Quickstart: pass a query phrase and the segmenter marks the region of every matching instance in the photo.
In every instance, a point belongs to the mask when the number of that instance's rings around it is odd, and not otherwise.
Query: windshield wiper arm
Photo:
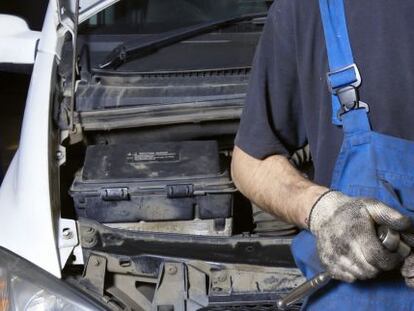
[[[121,65],[133,59],[135,59],[153,52],[159,49],[176,43],[215,29],[218,28],[244,21],[265,17],[268,13],[257,13],[255,14],[250,14],[219,20],[204,23],[163,33],[155,39],[144,42],[135,40],[123,43],[112,50],[105,59],[99,66],[100,69],[115,69]]]

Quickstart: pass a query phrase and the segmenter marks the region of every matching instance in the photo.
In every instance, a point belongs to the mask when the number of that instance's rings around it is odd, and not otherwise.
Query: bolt
[[[70,239],[73,237],[73,232],[68,228],[64,228],[62,232],[62,235],[63,239],[69,240]]]
[[[92,260],[92,264],[95,266],[99,266],[100,264],[100,260],[97,258],[93,258]]]
[[[225,282],[227,279],[227,273],[223,271],[223,272],[220,273],[217,278],[218,282]]]
[[[177,267],[172,265],[170,266],[168,266],[167,269],[167,273],[171,275],[173,275],[177,273]]]
[[[94,233],[95,229],[91,227],[89,227],[84,231],[87,233]]]
[[[59,160],[63,159],[64,155],[62,151],[58,151],[57,150],[56,155],[57,160]]]

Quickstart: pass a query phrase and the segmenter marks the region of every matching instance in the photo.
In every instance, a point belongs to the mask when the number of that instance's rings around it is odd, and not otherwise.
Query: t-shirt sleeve
[[[270,10],[254,59],[245,103],[238,132],[236,137],[235,144],[246,153],[258,159],[262,159],[268,156],[276,154],[289,156],[292,152],[306,145],[307,139],[302,114],[298,74],[296,63],[294,26],[294,20],[291,7],[292,0],[280,0],[275,2]]]

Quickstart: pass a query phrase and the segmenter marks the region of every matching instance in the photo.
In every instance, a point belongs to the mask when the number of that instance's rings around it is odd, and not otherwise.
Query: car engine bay
[[[295,267],[290,250],[290,242],[299,230],[263,211],[238,192],[231,179],[230,163],[250,71],[250,62],[236,67],[146,71],[105,71],[90,65],[98,39],[85,35],[78,38],[80,53],[77,72],[75,105],[71,106],[70,92],[71,68],[69,43],[59,70],[59,80],[63,92],[57,92],[54,109],[54,124],[60,133],[59,183],[62,218],[76,219],[80,236],[81,253],[70,257],[62,273],[66,281],[97,298],[113,310],[157,310],[161,311],[202,310],[274,310],[276,299],[304,281],[302,275]],[[220,38],[211,33],[200,36],[196,40],[223,40],[223,36],[237,42],[242,37],[224,32]],[[260,33],[248,36],[247,43],[255,47]],[[246,49],[245,58],[251,62],[254,49]],[[300,309],[299,303],[290,310]]]

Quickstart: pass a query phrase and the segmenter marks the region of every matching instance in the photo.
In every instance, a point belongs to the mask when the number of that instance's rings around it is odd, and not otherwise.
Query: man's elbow
[[[240,153],[243,152],[243,151],[236,146],[235,146],[233,150],[232,158],[231,163],[231,175],[233,180],[237,187],[238,181],[239,171],[239,167],[241,166],[240,160],[241,161],[240,157]]]
[[[235,146],[233,152],[231,166],[231,172],[232,178],[235,184],[240,190],[244,188],[245,184],[251,178],[247,178],[247,172],[252,172],[255,168],[261,161],[252,157],[245,152],[241,149]]]
[[[246,184],[259,177],[258,175],[266,174],[275,169],[276,168],[280,168],[282,169],[291,166],[289,159],[282,155],[272,155],[262,160],[257,159],[251,156],[235,145],[233,152],[232,160],[231,165],[231,172],[232,178],[235,184],[240,190],[245,188]]]

